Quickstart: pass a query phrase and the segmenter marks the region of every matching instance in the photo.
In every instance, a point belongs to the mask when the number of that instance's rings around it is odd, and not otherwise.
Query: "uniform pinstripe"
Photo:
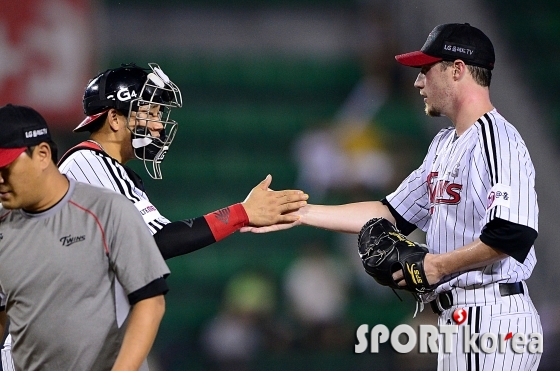
[[[501,302],[497,304],[473,306],[455,305],[441,314],[438,320],[438,325],[448,325],[454,323],[452,318],[454,310],[458,308],[467,308],[467,320],[465,324],[470,326],[471,334],[476,333],[480,334],[487,333],[497,334],[520,333],[529,334],[534,332],[543,334],[539,317],[530,299],[525,285],[525,295],[514,295],[501,297]],[[540,359],[540,354],[522,353],[514,353],[508,343],[503,354],[497,351],[488,354],[480,353],[464,353],[464,335],[461,327],[459,332],[453,339],[453,347],[454,351],[450,354],[444,354],[440,352],[438,359],[438,371],[448,371],[463,370],[476,371],[480,370],[487,371],[499,371],[524,370],[537,371]]]
[[[526,226],[538,231],[538,208],[535,188],[535,171],[526,146],[517,130],[494,109],[481,117],[458,138],[453,128],[442,129],[435,137],[421,166],[409,175],[387,199],[400,215],[426,232],[426,241],[431,253],[445,253],[466,245],[479,237],[485,225],[497,218]],[[536,263],[534,245],[524,262],[520,263],[511,257],[478,269],[452,275],[436,288],[434,293],[425,297],[429,302],[442,292],[451,292],[455,306],[440,315],[440,324],[446,324],[455,308],[468,307],[473,314],[480,333],[493,332],[508,326],[514,326],[528,333],[542,331],[540,320],[528,294],[502,297],[497,284],[521,282],[529,278]],[[533,370],[532,365],[538,365],[540,354],[515,354],[511,351],[506,353],[502,360],[498,356],[480,354],[475,362],[467,362],[468,358],[459,348],[455,354],[441,356],[439,370],[517,370]],[[494,319],[499,316],[509,317],[499,323]]]
[[[171,221],[161,215],[155,206],[151,204],[147,195],[135,182],[131,177],[123,165],[103,152],[87,149],[80,149],[69,156],[64,162],[60,164],[59,168],[62,173],[75,180],[110,189],[122,194],[135,204],[137,208],[141,213],[152,234],[154,234]]]
[[[5,371],[15,371],[15,367],[11,355],[11,335],[8,335],[3,346],[3,348],[1,351],[1,358],[2,370]]]

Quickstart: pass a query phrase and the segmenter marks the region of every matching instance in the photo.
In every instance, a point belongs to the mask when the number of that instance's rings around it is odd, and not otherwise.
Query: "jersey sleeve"
[[[486,196],[486,212],[484,220],[484,226],[497,218],[532,228],[538,232],[538,212],[537,197],[535,189],[535,171],[527,149],[523,140],[513,126],[496,120],[490,114],[485,116],[485,120],[481,120],[481,128],[478,143],[473,154],[477,162],[480,177],[486,177],[487,182],[480,182],[487,184],[486,188],[479,191]]]
[[[164,226],[170,222],[167,218],[160,214],[156,207],[150,202],[144,192],[137,188],[135,181],[122,165],[107,155],[93,150],[85,149],[80,149],[72,154],[59,165],[59,170],[67,176],[79,182],[86,183],[111,190],[121,194],[131,201],[142,216],[151,233],[154,234],[161,230]]]
[[[109,244],[109,261],[127,295],[143,288],[159,278],[166,277],[170,272],[163,259],[153,238],[135,207],[121,195],[111,194],[112,198],[110,205],[111,212],[107,222],[107,240]]]
[[[435,155],[445,136],[449,133],[449,129],[445,129],[439,132],[430,145],[428,152],[420,167],[413,171],[398,187],[395,191],[387,196],[386,199],[395,211],[400,215],[408,222],[415,225],[425,232],[427,230],[430,218],[430,205],[428,181],[430,164],[434,161]]]

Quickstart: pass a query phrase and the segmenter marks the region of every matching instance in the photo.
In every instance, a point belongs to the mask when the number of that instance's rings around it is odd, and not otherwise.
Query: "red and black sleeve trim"
[[[153,236],[164,259],[168,259],[190,253],[214,243],[226,237],[248,224],[248,217],[242,204],[236,204],[199,217],[175,222],[167,224]]]

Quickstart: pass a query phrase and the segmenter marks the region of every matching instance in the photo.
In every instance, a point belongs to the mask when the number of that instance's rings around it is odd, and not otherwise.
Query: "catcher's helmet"
[[[176,133],[177,123],[169,118],[171,108],[182,107],[181,93],[179,89],[155,63],[149,63],[149,69],[141,68],[133,64],[127,64],[115,69],[110,69],[98,75],[89,82],[84,92],[83,103],[84,112],[87,116],[74,130],[75,132],[86,131],[92,127],[92,123],[99,119],[113,107],[127,116],[127,124],[132,133],[132,144],[136,157],[144,161],[146,170],[152,178],[161,179],[160,165]],[[138,112],[141,106],[150,112],[154,106],[159,106],[158,118],[141,118],[146,125],[150,122],[160,123],[163,127],[158,136],[153,136],[146,126],[136,125],[132,128],[129,124],[132,112]]]

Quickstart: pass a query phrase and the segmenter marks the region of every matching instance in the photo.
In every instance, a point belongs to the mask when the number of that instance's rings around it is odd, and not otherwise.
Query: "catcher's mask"
[[[127,116],[127,128],[132,132],[132,146],[136,157],[144,162],[145,169],[153,179],[162,179],[160,166],[175,136],[178,123],[170,119],[171,109],[182,107],[182,99],[180,90],[168,77],[156,63],[149,63],[149,69],[140,68],[134,64],[127,64],[115,69],[110,69],[100,74],[89,82],[84,92],[83,103],[84,113],[88,116],[73,130],[77,132],[89,130],[97,125],[91,124],[106,114],[110,108],[114,108]],[[157,130],[149,130],[148,128],[158,126]],[[137,120],[135,125],[131,125],[131,120]]]

